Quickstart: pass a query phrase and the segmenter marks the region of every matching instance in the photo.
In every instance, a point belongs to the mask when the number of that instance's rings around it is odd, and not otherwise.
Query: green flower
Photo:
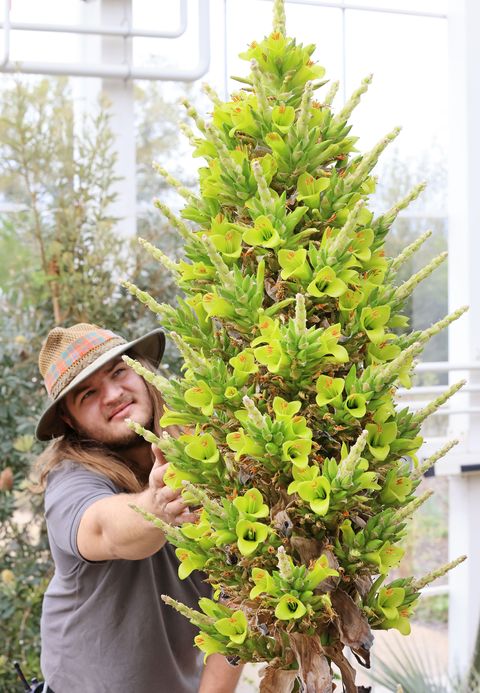
[[[228,260],[234,260],[240,257],[242,250],[242,233],[235,229],[231,228],[223,235],[211,235],[210,238],[215,248]]]
[[[360,325],[367,335],[370,341],[376,344],[385,341],[385,326],[389,320],[391,311],[390,306],[386,305],[381,306],[371,307],[368,306],[362,309],[360,317]]]
[[[226,441],[231,450],[236,451],[235,460],[238,461],[242,455],[256,457],[264,455],[264,450],[262,446],[254,441],[253,439],[246,435],[244,429],[239,429],[238,431],[230,433],[226,437]]]
[[[256,103],[256,98],[251,98],[250,103],[238,100],[234,104],[230,114],[234,126],[229,133],[229,137],[233,137],[236,131],[240,131],[252,136],[257,137],[261,135],[261,131],[258,123],[252,112],[252,105],[255,109],[258,107]]]
[[[307,287],[307,293],[317,297],[327,296],[334,297],[339,297],[348,290],[348,286],[342,279],[338,277],[334,270],[330,267],[326,266],[319,271]]]
[[[291,360],[283,350],[281,342],[278,340],[271,340],[268,344],[254,348],[254,353],[256,360],[261,364],[266,366],[269,372],[276,373],[287,368],[290,364]]]
[[[248,230],[243,233],[243,241],[247,244],[255,247],[258,246],[268,248],[274,248],[284,242],[268,217],[263,215],[261,215],[255,219],[254,226],[248,228]]]
[[[322,582],[329,577],[339,575],[338,571],[330,568],[327,556],[323,554],[315,561],[314,566],[308,572],[305,580],[303,590],[314,590]]]
[[[177,548],[175,553],[180,562],[178,569],[179,578],[182,580],[189,576],[193,570],[199,570],[203,568],[207,560],[207,557],[197,554],[192,551],[182,548]]]
[[[235,309],[227,300],[214,293],[206,293],[202,300],[204,308],[209,317],[232,318],[235,316]]]
[[[387,423],[380,424],[374,423],[365,425],[368,432],[367,443],[369,449],[373,457],[380,461],[384,461],[389,453],[390,449],[390,444],[395,440],[397,433],[397,426],[395,422],[385,422]]]
[[[283,443],[282,448],[282,461],[291,462],[295,467],[304,468],[308,465],[308,460],[312,445],[312,441],[309,439],[302,438],[295,440],[290,440]]]
[[[247,556],[255,552],[258,546],[265,541],[269,533],[269,528],[264,524],[257,522],[253,522],[246,519],[242,519],[237,522],[235,530],[236,532],[238,549],[242,555]]]
[[[182,281],[191,281],[201,279],[212,279],[215,275],[215,271],[214,267],[205,265],[203,262],[187,263],[181,260],[178,264],[178,269],[181,274]]]
[[[331,486],[330,485],[329,480],[322,476],[318,476],[312,480],[300,483],[297,490],[298,495],[304,500],[308,501],[313,512],[322,517],[327,514],[329,507]]]
[[[301,416],[294,416],[290,421],[286,422],[286,431],[289,439],[293,440],[299,438],[304,438],[311,439],[313,434],[311,429],[307,426],[305,417]]]
[[[340,325],[337,323],[324,330],[321,336],[320,341],[321,347],[320,352],[323,357],[327,357],[331,356],[334,360],[338,363],[345,363],[349,361],[349,355],[347,350],[342,346],[337,343],[342,336]]]
[[[285,594],[278,603],[275,609],[275,615],[278,620],[289,620],[301,618],[306,612],[306,607],[301,601],[291,594]]]
[[[235,381],[238,386],[244,385],[248,380],[250,375],[258,372],[258,366],[255,362],[254,354],[252,349],[245,349],[234,357],[230,358],[229,363],[233,366]]]
[[[182,470],[177,469],[171,462],[168,466],[163,478],[164,484],[170,488],[175,489],[183,488],[183,481],[187,480],[193,482],[199,482],[199,477],[193,473]]]
[[[232,613],[231,609],[212,599],[203,597],[198,600],[198,604],[203,613],[213,619],[217,620],[226,617],[230,616]]]
[[[278,253],[278,260],[279,264],[282,269],[280,275],[283,280],[287,280],[291,278],[301,279],[306,281],[310,281],[312,277],[312,271],[307,259],[307,251],[304,247],[297,250],[280,249]]]
[[[386,574],[399,563],[405,552],[403,549],[393,546],[389,541],[385,542],[380,551],[364,553],[364,558],[368,561],[378,566],[380,574]]]
[[[364,298],[364,294],[359,290],[353,290],[349,289],[339,297],[339,309],[342,311],[349,312],[354,311]]]
[[[229,637],[230,641],[236,644],[241,644],[246,640],[248,629],[248,623],[245,615],[242,610],[234,611],[231,616],[219,620],[214,623],[215,629],[222,635]]]
[[[239,512],[239,514],[247,519],[257,518],[263,518],[269,516],[269,507],[262,501],[264,500],[262,495],[258,489],[252,488],[247,491],[243,496],[238,496],[233,500],[233,504]]]
[[[370,228],[363,228],[355,234],[353,241],[348,249],[356,259],[362,262],[367,262],[371,257],[371,252],[370,247],[373,243],[374,239],[374,231]]]
[[[311,481],[316,478],[319,474],[319,468],[316,466],[309,466],[301,468],[294,465],[292,468],[292,474],[294,479],[289,485],[286,492],[290,495],[297,492],[299,486],[302,482],[306,482]]]
[[[204,664],[209,656],[216,653],[227,654],[227,649],[225,644],[217,640],[211,636],[207,634],[202,631],[194,638],[194,643],[201,651],[205,653]]]
[[[316,389],[317,393],[316,400],[317,406],[322,407],[331,404],[338,407],[342,400],[341,395],[344,389],[345,383],[344,379],[340,378],[334,378],[324,375],[320,375],[316,383]]]
[[[405,589],[398,587],[384,587],[379,590],[376,607],[383,615],[388,620],[396,620],[399,616],[399,612],[398,607],[402,606],[405,596]]]
[[[296,401],[288,402],[284,399],[278,396],[275,396],[273,402],[273,410],[276,416],[276,421],[287,421],[291,419],[301,408],[301,401]]]
[[[208,324],[208,315],[203,305],[203,297],[199,292],[193,296],[185,298],[185,303],[191,308],[197,317],[200,325],[204,326]]]
[[[272,113],[272,122],[276,127],[282,134],[286,134],[290,130],[291,126],[294,122],[295,118],[295,109],[291,106],[285,106],[283,103],[273,108]]]
[[[387,340],[378,344],[370,343],[368,347],[369,363],[377,364],[393,360],[401,354],[401,348],[394,344],[389,344]],[[391,335],[385,335],[389,337]]]
[[[220,454],[216,446],[215,440],[211,434],[207,433],[199,436],[187,436],[192,440],[185,446],[185,451],[188,456],[196,460],[201,461],[206,464],[214,464],[219,460]]]
[[[311,175],[307,173],[303,173],[298,179],[297,184],[297,201],[303,201],[310,209],[318,208],[320,204],[320,194],[330,186],[330,178],[325,177],[316,179]]]
[[[281,338],[280,324],[278,320],[274,320],[265,314],[258,326],[261,335],[257,337],[251,342],[251,346],[254,347],[262,343],[268,342],[271,340],[277,340]]]
[[[204,416],[211,416],[214,408],[214,395],[208,384],[204,381],[200,379],[194,387],[188,389],[184,394],[184,398],[187,404],[195,408],[199,408]]]
[[[250,599],[254,599],[262,593],[271,594],[275,594],[275,584],[272,576],[265,570],[258,568],[253,568],[252,573],[252,579],[255,585],[251,590],[249,595]]]
[[[169,410],[164,404],[163,414],[159,422],[161,427],[165,428],[169,426],[179,425],[181,426],[186,425],[190,425],[192,422],[192,416],[188,414],[180,413]]]
[[[344,400],[344,407],[352,417],[357,418],[363,418],[366,413],[366,403],[368,398],[367,394],[352,393]],[[368,394],[371,396],[371,393]]]
[[[272,151],[279,159],[283,160],[283,165],[287,164],[289,160],[290,156],[290,150],[281,135],[276,132],[268,132],[265,137],[265,143],[270,147]],[[281,165],[281,162],[278,163]]]
[[[401,476],[397,476],[396,469],[392,469],[387,472],[384,485],[380,494],[381,501],[387,505],[392,504],[403,504],[412,491],[412,482],[409,477]]]

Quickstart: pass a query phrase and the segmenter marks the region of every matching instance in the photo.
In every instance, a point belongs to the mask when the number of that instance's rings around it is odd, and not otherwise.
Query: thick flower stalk
[[[196,132],[184,130],[204,164],[199,171],[199,195],[192,194],[157,164],[156,169],[186,201],[179,220],[161,200],[155,203],[185,241],[185,259],[175,263],[143,241],[144,248],[174,275],[184,295],[173,309],[128,283],[124,284],[157,314],[185,359],[182,377],[168,379],[149,375],[141,365],[128,362],[162,392],[166,404],[160,426],[180,425],[184,432],[178,437],[156,437],[132,423],[135,430],[161,448],[170,464],[164,480],[198,510],[198,520],[176,529],[148,516],[176,547],[180,579],[200,568],[215,591],[211,600],[200,600],[199,612],[167,600],[201,629],[194,642],[207,656],[220,651],[232,660],[268,662],[262,686],[265,691],[290,691],[297,677],[309,692],[332,692],[332,663],[339,668],[346,692],[356,692],[355,673],[343,652],[347,647],[368,667],[374,629],[395,628],[405,634],[422,586],[454,564],[422,577],[385,582],[404,554],[402,543],[412,514],[430,495],[415,495],[423,473],[452,447],[451,443],[420,465],[415,458],[422,444],[420,424],[459,388],[454,386],[418,413],[398,408],[394,398],[397,386],[409,387],[414,361],[428,340],[462,314],[463,307],[423,332],[410,332],[403,308],[412,291],[444,260],[443,254],[400,286],[394,281],[399,267],[429,238],[427,232],[395,259],[385,257],[384,239],[399,212],[423,192],[423,183],[377,219],[368,207],[376,185],[371,172],[382,152],[399,133],[397,127],[365,155],[359,154],[347,120],[372,80],[369,75],[336,116],[331,107],[338,85],[325,87],[324,69],[312,59],[314,46],[301,44],[286,36],[283,1],[274,0],[274,32],[241,54],[251,67],[240,89],[225,103],[209,88],[213,116],[204,121],[189,102],[186,106]]]

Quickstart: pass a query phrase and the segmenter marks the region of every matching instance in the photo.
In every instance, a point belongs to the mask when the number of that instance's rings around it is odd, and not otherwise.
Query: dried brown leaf
[[[314,636],[309,636],[299,633],[292,633],[290,636],[290,644],[295,655],[299,666],[298,674],[303,684],[305,693],[332,693],[333,689],[332,684],[332,673],[328,662],[324,654],[323,648],[318,637]]]
[[[342,590],[335,590],[331,595],[332,605],[338,615],[336,623],[342,643],[356,650],[364,649],[368,651],[373,643],[373,636],[369,625],[365,617],[349,595]]]
[[[345,693],[358,693],[357,687],[355,684],[355,679],[356,673],[354,669],[350,664],[343,654],[341,643],[338,643],[334,646],[328,646],[324,647],[324,652],[337,666],[340,670],[343,685]]]
[[[322,545],[318,540],[299,536],[293,536],[290,540],[292,548],[297,552],[302,562],[303,563],[308,566],[311,561],[316,559],[322,554]]]
[[[287,670],[275,668],[271,666],[267,666],[262,672],[259,691],[262,693],[290,693],[293,689],[298,672],[294,670]]]

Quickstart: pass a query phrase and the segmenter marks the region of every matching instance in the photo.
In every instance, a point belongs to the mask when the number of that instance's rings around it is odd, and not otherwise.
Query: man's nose
[[[102,384],[102,399],[104,404],[110,404],[115,402],[122,396],[123,390],[122,386],[118,382],[112,381],[107,381]]]

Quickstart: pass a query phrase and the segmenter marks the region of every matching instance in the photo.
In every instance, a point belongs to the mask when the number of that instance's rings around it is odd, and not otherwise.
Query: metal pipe
[[[339,2],[328,2],[324,0],[285,0],[289,3],[316,6],[339,9],[358,11],[365,11],[381,13],[409,15],[421,17],[447,19],[448,15],[445,13],[440,13],[424,11],[412,10],[401,8],[396,9],[392,8],[384,8],[376,6],[366,5],[345,5],[342,0]],[[272,0],[264,0],[268,1]]]
[[[126,64],[62,64],[42,62],[7,62],[0,71],[11,73],[39,74],[126,79],[164,80],[181,81],[194,81],[203,76],[208,70],[210,62],[210,37],[209,0],[199,0],[199,20],[198,25],[199,47],[199,59],[197,64],[193,69],[179,70],[174,68],[138,67]]]
[[[415,372],[446,372],[458,370],[480,370],[480,361],[470,362],[459,362],[457,363],[444,361],[446,362],[423,362],[418,364],[415,368]]]
[[[41,32],[83,34],[90,35],[119,36],[125,39],[141,37],[144,38],[177,38],[181,36],[186,32],[188,16],[187,7],[187,0],[180,0],[180,23],[177,29],[165,31],[158,31],[143,29],[135,29],[127,25],[123,26],[108,26],[104,25],[94,26],[51,24],[46,24],[22,22],[9,23],[11,30]],[[0,27],[4,27],[4,22],[0,22]]]

